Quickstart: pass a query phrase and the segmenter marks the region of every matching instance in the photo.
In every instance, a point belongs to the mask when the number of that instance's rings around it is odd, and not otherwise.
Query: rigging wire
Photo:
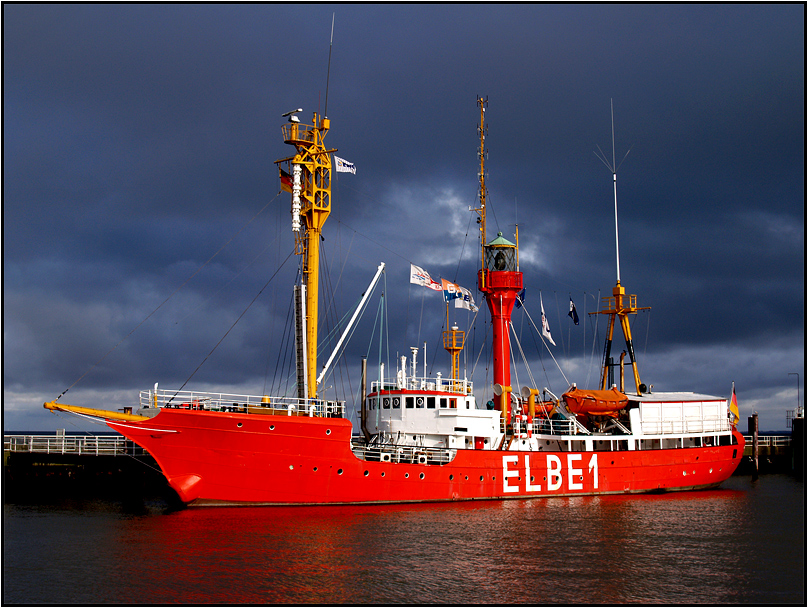
[[[290,338],[292,325],[290,322],[293,306],[293,297],[290,296],[286,319],[284,326],[285,330],[281,337],[280,347],[278,348],[276,362],[272,382],[269,393],[267,393],[266,387],[268,375],[269,364],[272,352],[271,347],[268,351],[264,385],[264,394],[268,394],[274,393],[276,378],[280,382],[278,370],[281,360],[282,354],[286,352]],[[283,369],[282,367],[279,374],[283,375]],[[280,383],[278,390],[280,392]]]
[[[528,363],[527,358],[522,347],[512,323],[510,323],[510,328],[512,332],[527,371],[528,376],[534,388],[538,389],[538,386],[533,376]]]
[[[345,321],[355,312],[361,303],[361,295],[352,308],[346,312],[346,314],[339,320],[338,324],[334,329],[332,333],[335,335],[340,331],[338,330],[345,325]],[[342,348],[343,353],[355,332],[359,324],[358,323],[367,309],[369,299],[367,299],[357,318]],[[327,376],[323,378],[323,381],[334,373],[333,369]],[[341,360],[341,356],[337,358]]]
[[[105,354],[72,384],[55,398],[54,402],[58,401],[67,392],[77,384],[103,361],[125,341],[189,282],[194,277],[203,269],[215,258],[250,224],[273,202],[279,197],[280,191],[269,201],[243,226],[227,241],[203,264],[180,285],[160,304],[111,349]]]
[[[167,402],[167,406],[173,399],[187,384],[228,335],[266,288],[278,273],[283,268],[285,264],[294,253],[292,250],[281,265],[269,279],[227,331],[203,360],[191,374],[182,385]]]
[[[557,368],[564,378],[565,382],[569,383],[569,382],[561,367],[558,363],[551,351],[547,345],[543,335],[539,331],[535,323],[523,303],[522,307],[530,322],[533,326],[536,331],[550,354],[551,357],[556,364]]]

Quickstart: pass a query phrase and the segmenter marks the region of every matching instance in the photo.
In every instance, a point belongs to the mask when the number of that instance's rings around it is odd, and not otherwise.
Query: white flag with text
[[[443,289],[442,283],[435,281],[429,274],[429,273],[422,268],[411,263],[411,268],[410,283],[423,286],[436,291],[442,291]]]
[[[336,156],[334,156],[335,168],[337,172],[349,172],[353,174],[357,172],[354,164]]]

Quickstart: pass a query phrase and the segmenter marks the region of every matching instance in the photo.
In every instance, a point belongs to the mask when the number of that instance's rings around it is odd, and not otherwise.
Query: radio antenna
[[[611,101],[611,118],[612,140],[612,158],[610,163],[607,157],[597,145],[598,150],[595,154],[606,166],[613,174],[614,192],[615,232],[616,252],[617,282],[620,285],[620,269],[619,246],[618,221],[617,206],[617,180],[616,175],[619,165],[616,165],[615,158],[614,116],[613,107],[613,98]],[[621,165],[629,153],[631,148],[628,149],[620,164]]]
[[[331,52],[332,51],[333,41],[334,21],[335,13],[332,13],[332,23],[331,36],[329,48],[329,54],[327,76],[327,81],[325,101],[324,115],[327,119],[328,90],[329,88],[330,74]]]

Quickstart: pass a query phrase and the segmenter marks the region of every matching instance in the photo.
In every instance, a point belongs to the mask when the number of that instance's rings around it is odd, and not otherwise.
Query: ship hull
[[[426,502],[682,491],[715,487],[732,474],[743,456],[744,439],[735,431],[737,444],[706,447],[626,451],[519,451],[459,449],[450,463],[427,464],[368,461],[356,457],[351,449],[352,424],[346,419],[297,416],[262,416],[165,409],[148,421],[135,423],[108,421],[109,426],[145,448],[157,461],[169,483],[184,503],[191,505],[309,505]]]

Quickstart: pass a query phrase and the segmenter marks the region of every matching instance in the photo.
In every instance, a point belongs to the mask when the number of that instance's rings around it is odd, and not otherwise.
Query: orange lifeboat
[[[574,386],[561,396],[566,403],[568,410],[573,413],[587,415],[617,417],[619,411],[625,408],[628,404],[628,397],[615,388],[608,390],[581,390]]]

